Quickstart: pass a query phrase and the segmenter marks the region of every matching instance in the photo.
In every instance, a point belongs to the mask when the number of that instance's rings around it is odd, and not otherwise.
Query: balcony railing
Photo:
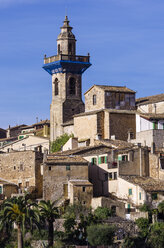
[[[68,61],[87,62],[89,63],[90,59],[90,55],[88,53],[88,56],[71,55],[70,55],[60,54],[59,55],[55,55],[50,57],[46,57],[46,56],[45,54],[44,60],[44,64],[50,63],[61,60]]]

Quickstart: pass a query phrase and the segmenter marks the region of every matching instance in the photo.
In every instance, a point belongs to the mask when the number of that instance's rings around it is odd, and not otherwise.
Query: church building
[[[66,15],[61,31],[57,39],[57,55],[44,58],[44,64],[43,68],[52,76],[52,102],[50,108],[50,140],[53,141],[58,137],[65,133],[72,134],[78,138],[78,142],[85,141],[87,140],[90,145],[94,144],[94,139],[118,139],[126,141],[131,138],[135,138],[136,129],[135,112],[135,91],[129,89],[125,86],[93,85],[85,94],[85,106],[82,100],[82,75],[85,70],[91,66],[89,53],[87,56],[76,55],[76,40],[71,27],[67,16]]]

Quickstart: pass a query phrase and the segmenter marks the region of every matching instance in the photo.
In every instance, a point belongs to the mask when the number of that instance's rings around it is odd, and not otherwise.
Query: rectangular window
[[[24,187],[28,188],[29,186],[29,181],[26,181],[26,186]]]
[[[114,180],[117,180],[117,172],[114,172]]]
[[[93,157],[95,158],[92,158],[91,161],[92,165],[96,165],[97,163],[97,158]]]
[[[84,185],[82,188],[83,193],[84,192],[86,192],[86,187]]]
[[[157,200],[158,198],[158,197],[157,193],[152,193],[151,197],[152,195],[152,200]]]
[[[51,166],[49,166],[49,171],[51,171]]]
[[[161,158],[160,161],[160,169],[164,170],[164,158]]]
[[[70,165],[66,165],[66,170],[70,170]]]
[[[109,180],[108,179],[108,173],[104,173],[105,181]]]
[[[112,180],[112,173],[110,173],[108,174],[109,180]]]
[[[0,186],[0,194],[2,194],[2,186]]]
[[[129,195],[132,195],[132,189],[130,187],[129,191]]]
[[[93,105],[96,105],[96,95],[93,95]]]
[[[139,192],[139,200],[141,200],[141,192]]]
[[[101,156],[103,157],[99,157],[99,164],[107,163],[107,156]]]
[[[154,121],[156,122],[153,122],[153,129],[158,129],[158,121]]]

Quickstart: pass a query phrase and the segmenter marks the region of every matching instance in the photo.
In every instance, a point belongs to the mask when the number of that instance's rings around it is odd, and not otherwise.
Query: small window
[[[86,203],[86,201],[83,201],[82,204],[85,205]]]
[[[116,215],[116,206],[112,205],[114,206],[111,207],[112,215]]]
[[[2,194],[2,186],[0,186],[0,194]]]
[[[109,180],[112,180],[112,173],[110,173],[108,174]]]
[[[99,157],[99,164],[107,163],[107,156],[101,156],[103,157]]]
[[[49,166],[49,171],[51,171],[51,166]]]
[[[14,166],[14,170],[16,170],[16,166]]]
[[[96,95],[93,95],[93,105],[96,105]]]
[[[109,180],[108,179],[108,173],[104,173],[105,181]]]
[[[132,189],[130,187],[129,191],[129,195],[132,195]]]
[[[156,122],[153,122],[153,129],[158,129],[158,121],[154,121]]]
[[[82,188],[83,193],[84,192],[86,192],[86,187],[84,185]]]
[[[57,77],[54,82],[55,92],[55,96],[59,94],[59,83]]]
[[[117,180],[117,172],[114,172],[114,180]]]
[[[141,192],[139,192],[139,199],[140,201],[142,197],[141,196]]]
[[[60,54],[60,44],[58,44],[58,54]]]
[[[93,157],[95,158],[92,158],[91,161],[92,165],[96,165],[97,163],[97,158]]]
[[[158,197],[157,193],[152,193],[151,197],[152,195],[152,200],[157,200],[158,198]]]
[[[20,167],[20,171],[23,171],[24,167],[23,169],[23,164],[21,162]]]
[[[66,165],[66,170],[70,170],[70,165]]]
[[[75,95],[76,91],[76,83],[75,78],[71,77],[69,81],[69,94],[71,95]]]
[[[128,161],[128,155],[122,155],[122,161]]]
[[[28,188],[29,186],[29,181],[26,181],[26,186],[24,187]]]
[[[160,161],[160,169],[164,170],[164,158],[161,158]]]

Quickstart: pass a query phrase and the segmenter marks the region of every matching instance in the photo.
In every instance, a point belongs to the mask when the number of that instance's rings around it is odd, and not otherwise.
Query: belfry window
[[[75,78],[71,77],[69,81],[69,94],[71,95],[75,95],[76,91],[76,83]]]
[[[60,44],[58,44],[58,54],[60,54]]]
[[[57,78],[56,78],[54,83],[55,91],[55,95],[58,95],[59,93],[59,89],[58,88],[59,86],[58,85],[59,83]]]

